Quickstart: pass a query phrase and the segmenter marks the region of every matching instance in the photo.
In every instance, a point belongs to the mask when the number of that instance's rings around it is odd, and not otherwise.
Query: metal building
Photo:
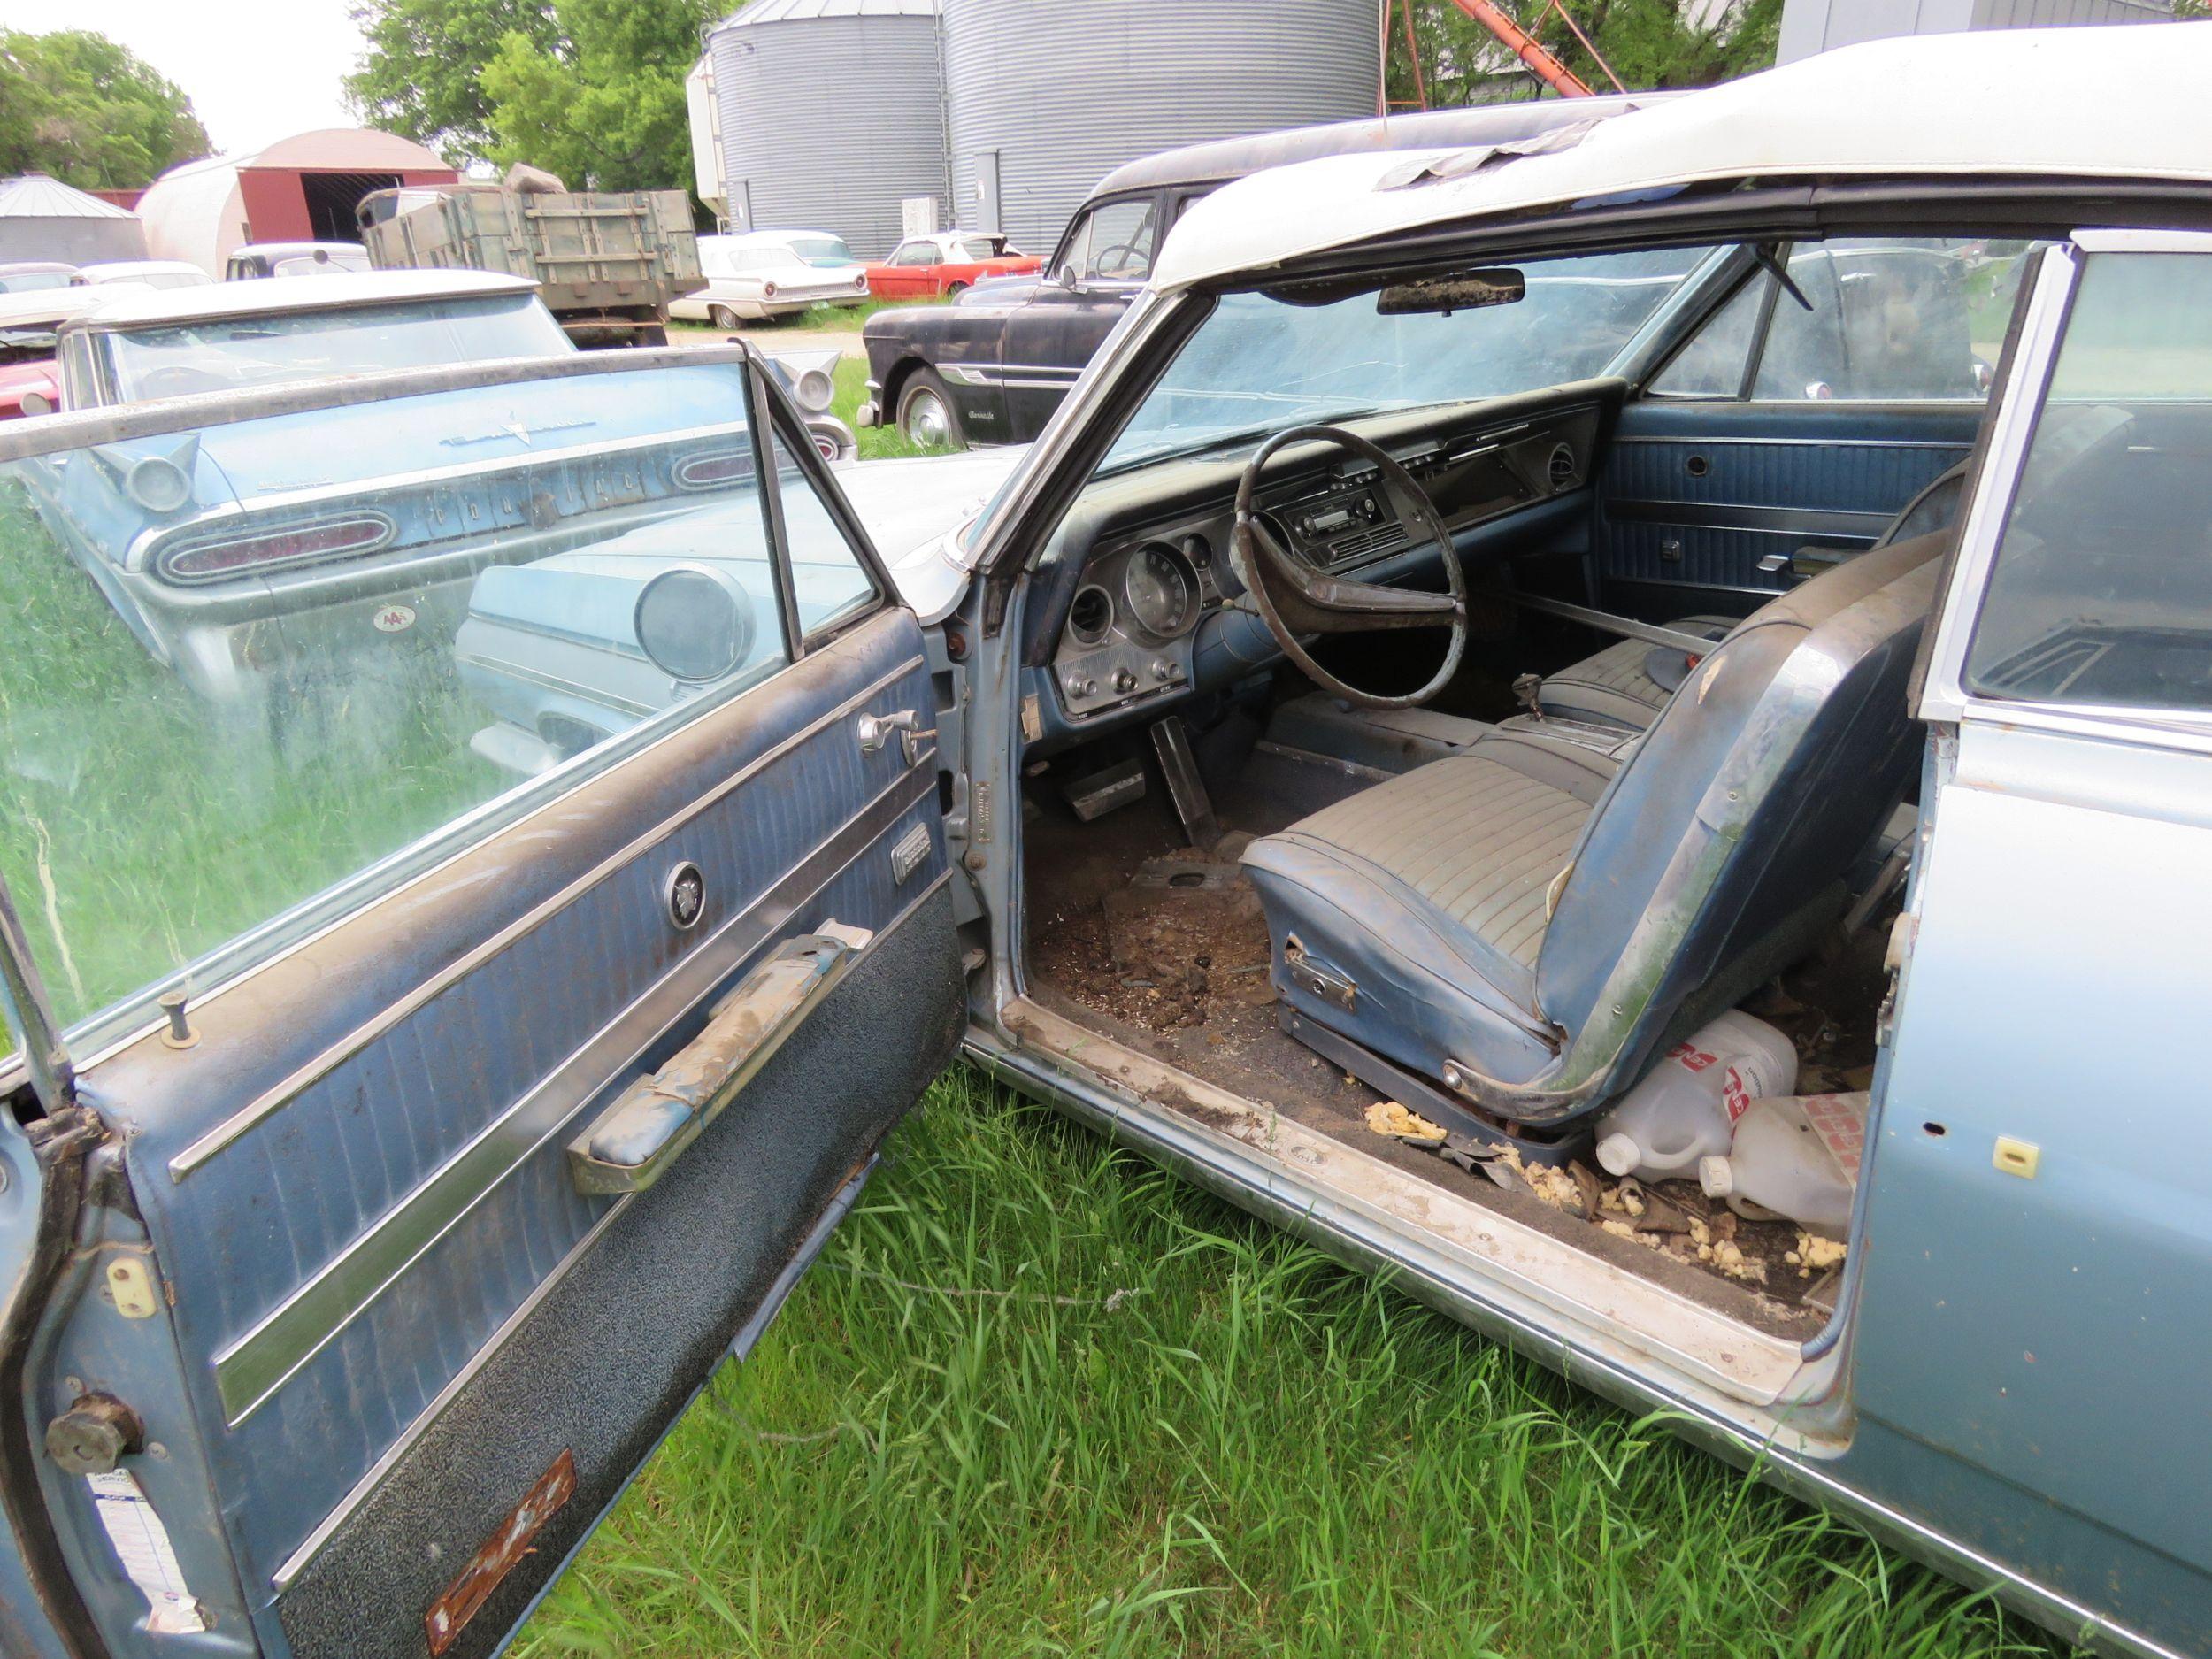
[[[901,236],[901,199],[918,196],[942,199],[946,188],[942,72],[938,50],[938,0],[757,0],[707,33],[704,61],[719,127],[704,142],[719,155],[722,209],[733,229],[813,228],[840,234],[863,257],[885,255]],[[694,147],[702,143],[695,102]]]
[[[943,0],[942,27],[953,202],[949,216],[964,228],[1003,231],[1025,251],[1048,253],[1071,214],[1104,173],[1121,164],[1171,147],[1290,127],[1373,115],[1378,103],[1380,41],[1377,0],[1087,0],[1080,4],[1020,0]]]
[[[146,257],[146,239],[138,215],[40,173],[0,180],[0,261],[54,260],[78,265]]]
[[[2174,0],[1786,0],[1779,36],[1778,61],[1787,62],[1832,48],[1874,38],[1995,27],[2171,21]]]

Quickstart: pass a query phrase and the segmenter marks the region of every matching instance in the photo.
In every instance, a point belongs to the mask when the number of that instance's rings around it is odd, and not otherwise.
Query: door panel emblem
[[[687,861],[677,865],[669,874],[664,887],[664,898],[670,920],[678,929],[688,929],[697,923],[704,909],[705,886],[703,873],[695,864]]]

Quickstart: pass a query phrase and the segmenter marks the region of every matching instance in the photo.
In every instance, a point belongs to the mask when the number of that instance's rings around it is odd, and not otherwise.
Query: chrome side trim
[[[280,1595],[491,1361],[595,1244],[615,1219],[638,1195],[633,1194],[617,1200],[480,1348],[273,1574],[271,1589]],[[949,868],[917,894],[855,957],[855,968],[865,962],[869,955],[952,878]],[[850,1182],[831,1202],[849,1210]],[[750,1322],[738,1333],[741,1339],[752,1328]]]
[[[191,1144],[169,1162],[173,1179],[180,1180],[280,1107],[294,1095],[414,1012],[444,989],[482,965],[588,890],[814,736],[842,721],[860,706],[901,678],[926,664],[918,655],[898,664],[805,727],[779,741],[747,764],[439,972]]]
[[[566,1132],[573,1120],[681,1016],[775,934],[791,914],[933,790],[933,750],[819,846],[712,933],[431,1174],[213,1359],[213,1369],[227,1425],[234,1427],[266,1401],[529,1156]]]

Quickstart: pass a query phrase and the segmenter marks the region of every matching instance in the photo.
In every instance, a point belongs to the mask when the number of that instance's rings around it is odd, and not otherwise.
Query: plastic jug
[[[1854,1194],[1863,1152],[1870,1094],[1857,1093],[1755,1099],[1736,1125],[1732,1149],[1725,1156],[1707,1156],[1699,1164],[1699,1181],[1707,1196],[1724,1199],[1740,1213],[1771,1212],[1790,1218],[1809,1230],[1839,1239],[1847,1237]]]
[[[1615,1177],[1634,1175],[1646,1179],[1694,1177],[1701,1158],[1729,1151],[1737,1119],[1757,1095],[1785,1094],[1794,1087],[1798,1059],[1793,1043],[1782,1032],[1742,1011],[1731,1010],[1676,1047],[1614,1107],[1598,1120],[1595,1156],[1602,1169]]]

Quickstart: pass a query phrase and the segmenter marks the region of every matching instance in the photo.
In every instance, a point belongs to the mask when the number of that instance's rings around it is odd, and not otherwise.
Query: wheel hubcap
[[[949,411],[933,392],[921,391],[912,395],[906,404],[905,434],[909,441],[918,444],[938,447],[945,446],[949,441],[950,426]]]

